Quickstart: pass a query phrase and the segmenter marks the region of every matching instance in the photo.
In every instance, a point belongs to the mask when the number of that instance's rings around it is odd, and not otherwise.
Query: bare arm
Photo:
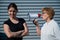
[[[33,22],[36,26],[36,31],[38,36],[39,35],[40,37],[41,33],[41,30],[39,25],[36,19],[34,19]]]
[[[2,25],[4,26],[4,31],[8,38],[14,37],[18,37],[20,34],[21,33],[25,30],[14,32],[12,32],[7,24]]]
[[[23,36],[28,35],[28,31],[27,24],[25,23],[23,23],[24,28],[24,32],[20,35]]]
[[[36,31],[38,33],[36,34],[40,36],[41,34],[41,30],[39,26],[40,25],[36,26]]]

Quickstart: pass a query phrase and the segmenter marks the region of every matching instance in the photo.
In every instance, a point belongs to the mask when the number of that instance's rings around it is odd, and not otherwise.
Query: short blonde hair
[[[49,14],[50,19],[54,19],[53,18],[55,14],[55,13],[53,8],[51,8],[45,7],[47,8],[42,8],[42,12],[45,11],[47,11],[48,16]]]

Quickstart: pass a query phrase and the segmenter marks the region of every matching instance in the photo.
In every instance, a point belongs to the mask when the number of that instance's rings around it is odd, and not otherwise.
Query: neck
[[[15,17],[10,17],[11,21],[12,20],[18,19]]]
[[[52,20],[49,18],[45,21],[48,23]]]

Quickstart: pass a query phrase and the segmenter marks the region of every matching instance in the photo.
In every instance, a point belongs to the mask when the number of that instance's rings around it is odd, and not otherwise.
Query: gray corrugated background
[[[29,36],[25,36],[24,39],[25,40],[40,40],[40,38],[41,37],[37,36],[36,32],[36,28],[34,24],[33,24],[31,20],[30,22],[28,16],[28,12],[31,13],[41,13],[41,9],[44,7],[48,7],[49,6],[53,8],[54,8],[55,12],[54,20],[55,19],[58,23],[60,27],[60,0],[0,0],[0,33],[4,33],[3,28],[3,22],[9,18],[8,15],[7,10],[7,6],[8,8],[9,3],[13,2],[16,3],[16,4],[18,7],[19,12],[17,13],[17,17],[22,18],[24,18],[26,21],[28,26],[29,32]],[[38,20],[40,24],[41,27],[44,22],[42,19],[43,18],[38,19]],[[0,36],[2,36],[1,34]],[[33,19],[33,18],[32,17],[32,19]]]

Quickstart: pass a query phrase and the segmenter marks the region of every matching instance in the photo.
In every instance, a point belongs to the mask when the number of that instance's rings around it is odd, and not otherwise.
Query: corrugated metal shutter
[[[25,19],[27,23],[29,31],[29,36],[25,36],[24,39],[25,40],[40,40],[40,38],[41,37],[37,36],[36,29],[35,25],[31,22],[33,21],[29,21],[28,14],[29,13],[39,13],[40,12],[41,14],[41,8],[51,6],[49,7],[53,7],[55,11],[55,15],[54,18],[59,24],[60,27],[60,0],[0,0],[0,33],[4,33],[3,28],[3,22],[9,18],[8,15],[7,11],[7,7],[9,4],[9,3],[13,2],[17,4],[19,12],[18,12],[17,16]],[[38,18],[40,25],[41,27],[44,22],[41,17],[39,20]],[[1,34],[0,36],[2,36]]]

